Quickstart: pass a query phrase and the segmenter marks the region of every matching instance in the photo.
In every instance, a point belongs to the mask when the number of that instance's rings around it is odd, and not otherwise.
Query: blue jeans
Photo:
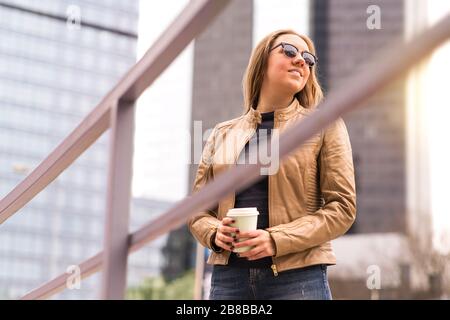
[[[243,299],[250,300],[268,300],[272,299],[295,300],[331,300],[332,298],[327,278],[327,265],[319,265],[279,272],[277,277],[274,276],[271,269],[267,268],[240,268],[218,265],[214,265],[211,280],[210,300],[239,300]]]

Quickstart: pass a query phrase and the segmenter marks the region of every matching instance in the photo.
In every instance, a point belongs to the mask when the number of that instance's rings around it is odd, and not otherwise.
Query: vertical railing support
[[[196,265],[195,272],[194,293],[194,299],[197,300],[202,300],[203,298],[203,281],[204,277],[205,257],[205,250],[203,246],[198,243],[197,242],[196,251]]]
[[[102,299],[124,299],[126,285],[127,267],[129,228],[129,222],[131,191],[133,148],[134,126],[134,118],[135,110],[133,102],[119,100],[112,110],[111,119],[110,152],[107,197],[107,206],[105,226],[104,251],[102,295]]]

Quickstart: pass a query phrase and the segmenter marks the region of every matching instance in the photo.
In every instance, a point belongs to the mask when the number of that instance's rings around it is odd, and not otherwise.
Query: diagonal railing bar
[[[393,46],[378,54],[378,58],[374,59],[358,71],[358,73],[351,77],[341,86],[333,90],[325,101],[319,105],[318,109],[300,122],[295,124],[281,135],[279,142],[280,149],[279,153],[281,158],[298,148],[315,133],[324,128],[343,115],[359,107],[377,91],[381,90],[429,55],[441,44],[450,38],[450,15],[431,28],[405,44],[400,40]],[[129,235],[129,253],[136,251],[149,242],[185,223],[188,218],[197,212],[213,207],[216,203],[226,195],[236,190],[244,188],[258,179],[261,166],[260,162],[255,165],[244,165],[230,169],[227,173],[219,176],[200,190],[178,202],[175,206],[148,223],[135,232]],[[45,285],[27,294],[24,298],[38,298],[46,296]],[[53,287],[46,288],[53,291],[60,282],[56,282],[58,278],[49,283],[55,283]],[[97,259],[95,268],[100,269],[101,260]],[[59,277],[64,278],[69,276],[64,274]],[[353,88],[349,94],[347,88]]]
[[[0,201],[0,224],[20,209],[41,191],[63,171],[91,145],[95,142],[102,133],[122,119],[124,114],[119,119],[113,115],[117,112],[114,106],[119,106],[118,112],[126,106],[132,106],[135,100],[164,70],[193,39],[205,29],[208,25],[228,4],[230,0],[192,0],[164,32],[157,41],[106,96],[70,135],[27,177],[9,194]],[[127,212],[125,203],[129,201],[129,196],[124,196],[117,184],[124,180],[129,180],[129,174],[123,176],[120,166],[114,170],[110,170],[109,181],[115,181],[115,187],[108,190],[108,206],[106,230],[105,245],[107,250],[101,254],[102,260],[95,260],[97,264],[106,261],[107,276],[103,281],[104,287],[103,296],[108,298],[121,297],[120,288],[122,284],[116,287],[114,279],[117,276],[123,280],[123,267],[117,268],[113,260],[120,256],[120,248],[125,244],[125,254],[127,254],[128,242],[124,243],[127,236],[123,237],[117,233],[121,228],[120,223],[124,221],[121,210],[116,210],[117,205],[124,206]],[[37,296],[42,296],[54,286],[58,287],[58,281],[67,277],[63,276],[51,282],[53,284],[38,292]],[[110,165],[120,161],[120,152],[110,153]],[[121,148],[125,145],[124,141],[111,145]],[[117,191],[122,199],[118,201],[114,195]]]
[[[127,73],[118,83],[94,109],[77,127],[68,137],[61,142],[51,154],[8,194],[0,202],[0,225],[24,206],[49,184],[102,135],[110,126],[110,110],[119,100],[128,101],[134,101],[165,69],[176,57],[220,12],[229,2],[229,0],[195,0],[190,2],[180,14],[146,53]]]
[[[0,201],[0,225],[24,206],[49,184],[74,161],[106,131],[110,124],[110,113],[109,104],[103,101],[94,111],[90,113],[74,131],[37,167],[21,182],[8,194]]]
[[[101,270],[102,266],[103,252],[100,252],[78,265],[80,274],[73,274],[65,273],[58,276],[52,280],[46,283],[37,289],[31,291],[25,295],[20,299],[25,300],[30,300],[45,299],[50,297],[62,291],[68,287],[66,282],[70,281],[70,277],[75,277],[80,276],[80,280],[84,279],[97,272]]]

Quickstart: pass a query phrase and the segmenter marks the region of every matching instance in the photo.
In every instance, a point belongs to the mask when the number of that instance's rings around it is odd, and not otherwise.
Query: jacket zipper
[[[271,218],[270,211],[270,183],[271,179],[269,174],[268,179],[268,203],[269,211],[268,209],[269,221],[269,226],[273,226],[272,225],[270,222]],[[278,273],[276,264],[273,256],[270,258],[272,259],[272,263],[271,268],[275,277],[278,276]]]
[[[278,272],[277,269],[276,264],[272,264],[271,267],[272,270],[275,277],[278,276]]]
[[[271,208],[271,200],[270,202],[271,196],[270,197],[271,193],[270,194],[271,187],[270,189],[271,182],[271,176],[269,173],[268,180],[268,208],[269,222],[269,226],[270,228],[273,224],[271,222],[271,214],[270,216]],[[277,266],[276,265],[274,257],[272,255],[271,260],[272,258],[272,263],[271,267],[273,274],[275,277],[278,276]],[[274,124],[273,129],[275,129],[277,124],[276,120],[277,120],[276,112],[275,110],[274,117]],[[272,133],[271,135],[271,137],[270,142],[272,138]]]

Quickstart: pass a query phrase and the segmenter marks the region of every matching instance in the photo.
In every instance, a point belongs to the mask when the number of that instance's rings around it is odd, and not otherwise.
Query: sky
[[[186,195],[188,174],[186,164],[188,163],[190,143],[187,134],[189,131],[193,48],[192,42],[139,99],[137,103],[133,189],[133,195],[155,199],[173,201],[180,199]],[[156,1],[140,0],[140,11],[138,45],[138,58],[140,58],[163,31],[179,13],[188,2],[184,0],[174,1]]]

